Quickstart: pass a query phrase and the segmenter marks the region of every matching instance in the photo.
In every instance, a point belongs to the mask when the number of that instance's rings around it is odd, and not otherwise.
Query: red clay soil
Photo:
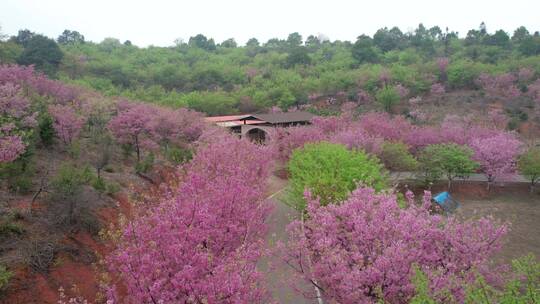
[[[74,258],[69,254],[63,252],[57,255],[53,264],[50,268],[48,273],[43,274],[34,272],[27,267],[17,270],[11,281],[9,289],[5,295],[0,299],[1,304],[56,304],[59,299],[59,287],[64,288],[66,296],[81,296],[93,304],[100,291],[99,284],[99,273],[96,260],[107,255],[111,248],[101,241],[97,241],[89,234],[85,232],[78,232],[65,238],[62,243],[78,249],[85,256],[94,256],[93,261],[83,258]],[[118,208],[109,207],[101,208],[98,212],[99,216],[103,223],[116,225],[119,214],[130,215],[133,210],[126,193],[122,193],[116,196]],[[28,208],[28,203],[23,206]]]

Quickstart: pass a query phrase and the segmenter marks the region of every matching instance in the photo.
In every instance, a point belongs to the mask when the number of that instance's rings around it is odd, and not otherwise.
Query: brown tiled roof
[[[269,123],[285,123],[302,122],[306,122],[311,120],[315,115],[308,112],[298,111],[293,112],[274,113],[268,114],[253,114],[252,116],[260,120],[265,121]]]
[[[249,114],[246,114],[242,115],[235,115],[223,116],[219,116],[205,117],[205,120],[211,122],[222,122],[229,121],[240,120],[252,116]]]

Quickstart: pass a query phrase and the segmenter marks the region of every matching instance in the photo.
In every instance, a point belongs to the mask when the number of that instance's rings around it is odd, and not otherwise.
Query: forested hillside
[[[427,28],[420,24],[414,31],[404,32],[397,27],[380,29],[372,36],[360,35],[356,41],[331,41],[322,35],[305,37],[293,32],[285,39],[271,39],[260,43],[255,37],[240,47],[232,38],[219,43],[201,34],[190,38],[186,41],[178,40],[170,47],[137,47],[128,40],[123,42],[114,38],[108,38],[98,43],[86,41],[81,33],[67,30],[54,41],[26,29],[0,44],[0,60],[7,63],[32,64],[54,77],[93,88],[107,95],[121,95],[134,99],[178,107],[185,106],[211,115],[243,112],[264,111],[275,105],[285,109],[336,99],[357,102],[385,99],[399,99],[403,101],[416,96],[466,89],[476,90],[487,85],[477,79],[484,73],[501,77],[491,79],[491,86],[509,86],[515,83],[517,91],[511,97],[527,92],[527,86],[540,72],[540,37],[537,29],[518,28],[512,33],[489,29],[482,23],[478,29],[472,29],[467,33],[458,33],[438,27]],[[526,75],[518,75],[521,68],[527,68]]]
[[[0,303],[112,304],[183,303],[449,303],[538,303],[540,299],[540,227],[538,220],[540,213],[540,33],[521,27],[510,33],[488,30],[484,23],[464,35],[437,27],[416,29],[405,33],[396,27],[380,29],[371,37],[361,34],[356,41],[332,41],[321,35],[304,38],[297,33],[263,42],[252,39],[240,47],[232,38],[219,43],[200,34],[168,47],[141,47],[111,37],[95,43],[68,29],[54,39],[25,29],[13,37],[0,36]],[[309,120],[246,123],[266,136],[254,139],[211,122],[203,116],[239,113],[272,112],[279,117],[278,111],[310,111]]]

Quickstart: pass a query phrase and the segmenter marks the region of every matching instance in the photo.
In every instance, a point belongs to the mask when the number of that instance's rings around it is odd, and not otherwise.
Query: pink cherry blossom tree
[[[26,147],[20,136],[0,136],[0,163],[6,163],[11,162],[15,160],[25,151]]]
[[[485,73],[481,73],[476,80],[476,83],[491,97],[496,98],[501,96],[507,98],[515,98],[520,96],[521,92],[515,83],[518,79],[514,74],[510,73],[506,73],[494,76]]]
[[[157,145],[153,140],[152,133],[152,126],[151,124],[155,117],[157,110],[152,106],[144,104],[134,104],[133,106],[127,107],[127,109],[118,113],[118,115],[109,122],[108,127],[118,142],[134,147],[137,157],[137,161],[141,161],[142,148],[155,149]]]
[[[372,100],[371,95],[370,97],[369,93],[362,89],[359,89],[356,95],[357,99],[357,101],[361,104],[367,104],[371,102]]]
[[[507,115],[505,115],[503,111],[499,109],[493,109],[495,110],[490,110],[488,113],[488,117],[489,121],[495,128],[504,130],[508,124],[509,119],[508,119]]]
[[[53,119],[53,127],[55,131],[57,136],[67,145],[71,144],[74,139],[77,138],[85,122],[83,118],[76,113],[72,106],[62,105],[52,105],[48,107],[49,113]]]
[[[401,99],[403,99],[407,97],[409,95],[410,91],[408,88],[401,84],[397,84],[395,87],[396,90]]]
[[[167,148],[171,143],[176,145],[195,141],[201,135],[204,128],[206,127],[201,114],[197,112],[183,108],[175,110],[156,107],[155,114],[149,122],[148,127],[155,141],[159,142]]]
[[[527,95],[533,99],[538,104],[540,104],[540,79],[538,79],[532,83],[528,85],[527,89]]]
[[[264,287],[261,275],[256,268],[257,262],[263,253],[262,246],[266,229],[265,222],[270,210],[264,199],[265,183],[270,173],[272,160],[269,149],[228,135],[201,144],[193,160],[183,168],[186,173],[178,187],[164,193],[158,201],[145,205],[140,216],[125,224],[117,248],[108,259],[110,270],[119,274],[128,291],[126,303],[268,303],[269,295]],[[113,292],[110,297],[114,301]]]
[[[358,126],[372,136],[384,138],[386,140],[400,140],[409,132],[413,125],[402,116],[395,116],[391,117],[389,114],[385,113],[370,112],[360,117]]]
[[[445,93],[446,91],[444,85],[440,83],[436,83],[431,86],[430,93],[434,95],[441,95]]]
[[[399,208],[397,196],[391,193],[376,193],[373,189],[360,187],[352,193],[349,199],[337,205],[320,206],[317,199],[308,198],[308,216],[303,220],[298,220],[289,225],[290,241],[283,251],[285,262],[292,267],[303,281],[312,286],[328,303],[378,303],[382,301],[390,303],[407,303],[415,295],[415,287],[411,281],[416,267],[426,273],[429,279],[429,288],[438,302],[450,301],[449,295],[459,302],[464,299],[465,290],[463,283],[472,282],[476,271],[493,278],[496,274],[489,266],[489,259],[500,249],[502,236],[506,233],[506,226],[497,226],[488,219],[463,222],[453,218],[430,214],[429,209],[431,196],[428,192],[424,197],[422,208],[414,203],[412,193],[407,192],[408,208]],[[449,294],[436,293],[441,290],[448,290]],[[309,296],[316,297],[316,292]]]
[[[470,146],[474,151],[473,159],[479,163],[481,172],[485,175],[488,181],[487,187],[489,191],[491,185],[498,177],[514,173],[517,158],[521,151],[522,143],[518,140],[510,133],[500,133],[490,137],[473,139],[470,144]]]
[[[307,143],[323,141],[328,140],[329,136],[320,128],[313,126],[296,126],[298,127],[280,128],[273,129],[269,134],[269,138],[268,145],[271,147],[276,158],[283,160],[288,160],[294,149],[301,148]]]
[[[27,145],[32,133],[33,129],[36,125],[35,117],[37,113],[30,113],[30,101],[23,95],[19,85],[15,84],[10,80],[4,83],[0,82],[0,163],[12,162],[25,152]],[[0,72],[0,78],[3,74]],[[0,71],[5,69],[2,67]]]
[[[447,70],[449,62],[449,59],[445,57],[439,57],[441,58],[437,58],[436,63],[437,63],[439,79],[440,82],[445,82],[447,78]]]
[[[535,73],[534,70],[528,67],[523,67],[518,70],[518,80],[523,83],[528,82],[532,79],[533,79]]]

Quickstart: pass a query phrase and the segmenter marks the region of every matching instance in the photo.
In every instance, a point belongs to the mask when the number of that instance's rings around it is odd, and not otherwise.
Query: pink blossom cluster
[[[382,69],[379,74],[379,81],[381,84],[381,86],[385,86],[385,85],[389,84],[392,79],[392,77],[390,71],[387,69]]]
[[[53,127],[57,136],[62,140],[64,144],[69,145],[76,138],[77,138],[85,122],[84,118],[77,114],[72,106],[62,105],[52,105],[48,107],[48,111],[51,116],[53,120]]]
[[[29,137],[31,129],[36,125],[35,117],[36,113],[30,113],[30,103],[27,98],[23,95],[19,85],[8,80],[5,82],[0,81],[0,162],[11,162],[17,159],[26,149],[27,143],[25,143]]]
[[[501,129],[505,129],[508,124],[509,120],[507,116],[502,110],[498,109],[493,109],[488,112],[488,118],[491,124],[496,128]]]
[[[74,86],[67,85],[59,81],[49,79],[44,75],[35,71],[33,66],[3,65],[0,65],[0,83],[5,83],[9,82],[33,91],[39,95],[46,96],[53,98],[56,103],[65,104],[79,102],[79,98],[82,93],[81,88]]]
[[[366,104],[371,102],[372,100],[372,99],[368,92],[364,91],[366,90],[359,89],[357,93],[357,101],[362,104]]]
[[[201,144],[193,160],[181,170],[186,172],[178,188],[163,194],[163,198],[152,204],[144,206],[141,215],[125,225],[117,247],[108,260],[109,270],[119,274],[128,291],[125,303],[268,303],[269,295],[263,285],[261,275],[256,268],[257,262],[263,253],[262,247],[266,229],[265,222],[270,210],[264,199],[265,183],[271,171],[272,159],[269,149],[229,135],[219,137],[213,141]]]
[[[402,99],[407,97],[409,95],[410,91],[407,87],[403,85],[398,83],[395,87],[395,88],[398,93],[398,94]]]
[[[372,189],[359,187],[345,202],[321,207],[317,200],[308,197],[308,215],[304,222],[296,221],[289,225],[290,240],[283,253],[286,261],[307,284],[317,288],[326,302],[347,304],[360,303],[408,303],[415,293],[415,285],[411,282],[416,266],[428,275],[429,288],[439,303],[450,301],[449,295],[436,292],[447,289],[457,302],[464,300],[465,284],[473,281],[477,271],[489,278],[496,277],[496,272],[489,267],[490,258],[501,248],[501,240],[507,230],[506,226],[497,226],[489,218],[463,222],[451,217],[429,214],[430,194],[425,194],[422,207],[416,205],[412,193],[407,193],[408,208],[400,208],[395,194],[377,193]]]
[[[11,162],[15,160],[25,151],[26,147],[20,136],[14,135],[8,136],[0,136],[0,164],[3,163]]]
[[[536,81],[528,85],[527,90],[527,92],[528,96],[532,98],[536,103],[540,105],[540,79],[537,79]]]
[[[439,83],[434,83],[431,87],[430,92],[431,94],[436,95],[441,95],[445,93],[446,91],[446,90],[443,84]]]
[[[187,109],[179,109],[175,110],[142,103],[135,103],[124,101],[119,101],[117,105],[118,114],[110,121],[108,127],[118,142],[133,146],[136,152],[138,160],[140,160],[142,149],[155,150],[162,144],[166,146],[170,144],[178,144],[195,141],[201,134],[206,125],[203,120],[201,114]]]
[[[436,62],[439,70],[440,75],[446,75],[447,69],[449,63],[449,59],[446,57],[439,57],[441,58],[437,58]]]
[[[481,73],[476,80],[476,83],[491,97],[495,97],[516,98],[520,96],[521,92],[517,86],[515,82],[519,79],[512,73],[506,73],[498,75],[493,76],[486,73]]]
[[[530,68],[525,67],[518,69],[518,80],[521,82],[527,82],[533,79],[535,73],[533,72],[535,71]]]
[[[485,138],[476,138],[471,141],[470,145],[475,153],[473,157],[480,165],[482,171],[486,176],[489,182],[493,182],[497,177],[507,175],[515,172],[516,159],[522,151],[521,150],[523,144],[511,134],[505,133],[501,133],[499,134]]]

